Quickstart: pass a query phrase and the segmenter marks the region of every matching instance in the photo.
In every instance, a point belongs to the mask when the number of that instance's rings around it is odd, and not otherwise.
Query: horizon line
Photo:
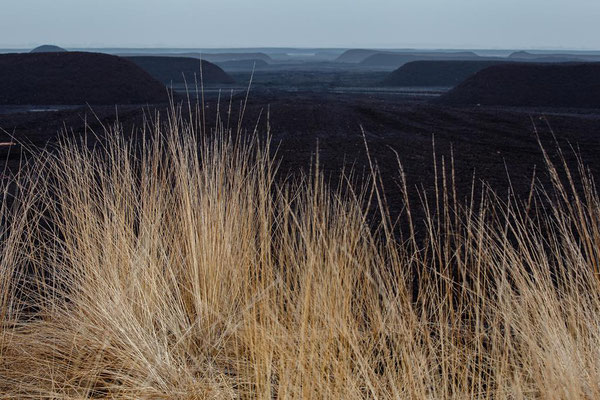
[[[545,46],[503,47],[459,46],[455,47],[449,46],[404,46],[400,47],[386,46],[295,46],[208,46],[201,47],[187,46],[147,45],[66,45],[51,43],[43,43],[39,44],[15,45],[0,44],[0,49],[5,50],[13,50],[30,49],[44,45],[54,45],[62,47],[66,49],[93,49],[97,50],[110,49],[137,49],[160,50],[233,50],[256,49],[295,49],[302,50],[306,49],[327,50],[357,50],[361,49],[368,50],[441,50],[445,51],[456,50],[512,51],[517,50],[572,51],[600,51],[600,48],[582,47],[555,47]]]

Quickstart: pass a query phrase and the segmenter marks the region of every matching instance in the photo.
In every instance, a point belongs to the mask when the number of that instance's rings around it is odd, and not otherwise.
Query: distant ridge
[[[266,62],[271,62],[272,58],[268,55],[260,52],[254,53],[198,53],[198,57],[211,62],[241,61],[242,60],[262,60]]]
[[[511,53],[508,58],[515,59],[533,59],[538,58],[541,56],[533,54],[526,51],[517,51],[512,53]]]
[[[42,45],[31,50],[30,53],[54,53],[67,52],[67,50],[58,46],[52,45]]]
[[[262,60],[266,62],[272,61],[271,57],[264,53],[204,53],[195,52],[191,53],[183,53],[161,54],[161,56],[172,57],[187,57],[206,60],[207,61],[215,63],[218,62],[237,61],[248,60]],[[132,56],[145,55],[149,55],[147,54],[132,54]]]
[[[441,103],[451,105],[484,105],[507,106],[547,107],[584,108],[600,108],[600,63],[547,63],[543,64],[529,63],[511,63],[492,66],[480,71],[437,100]]]
[[[191,52],[169,53],[154,53],[139,51],[134,52],[112,53],[122,57],[160,57],[187,58],[202,59],[214,63],[231,61],[254,60],[262,60],[268,63],[272,62],[273,60],[270,56],[264,53],[257,52],[251,53],[209,53]]]
[[[503,63],[499,61],[478,61],[447,60],[443,61],[414,61],[406,64],[389,74],[382,82],[382,86],[415,87],[453,87],[459,84],[472,75],[485,68]]]
[[[417,52],[413,53],[376,53],[368,57],[359,63],[362,66],[397,68],[409,62],[416,61],[450,60],[483,60],[485,59],[472,52]]]
[[[380,50],[362,49],[351,49],[346,51],[336,58],[334,62],[351,63],[360,63],[368,57],[375,54],[384,53],[392,53],[390,52],[385,52]]]
[[[216,64],[225,70],[251,70],[255,68],[257,70],[267,68],[271,65],[264,60],[258,59],[249,59],[247,60],[235,60],[216,62]]]
[[[107,104],[135,104],[168,102],[167,88],[146,72],[130,61],[119,57],[100,53],[66,52],[64,53],[36,53],[4,54],[0,56],[0,104],[52,105]]]
[[[596,61],[600,61],[600,57],[596,56],[583,55],[565,54],[537,54],[531,53],[524,51],[519,51],[513,53],[509,55],[509,59],[515,61],[538,62],[575,62]]]
[[[203,83],[207,84],[220,83],[233,83],[234,79],[230,76],[220,67],[208,61],[186,57],[145,56],[125,57],[146,71],[155,78],[165,84],[186,82],[193,85],[196,80],[199,82],[202,76]]]

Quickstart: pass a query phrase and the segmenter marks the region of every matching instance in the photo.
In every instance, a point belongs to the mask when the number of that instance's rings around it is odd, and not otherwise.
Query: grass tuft
[[[453,191],[451,167],[440,165],[435,198],[422,204],[426,220],[414,221],[407,195],[401,231],[410,233],[400,238],[385,208],[376,173],[367,189],[356,192],[345,182],[333,190],[318,171],[285,184],[275,179],[277,167],[268,144],[255,137],[244,140],[219,124],[211,134],[202,134],[201,121],[185,122],[176,111],[165,121],[147,125],[141,142],[126,141],[116,127],[106,131],[107,144],[93,148],[65,139],[55,151],[42,153],[4,189],[0,251],[0,398],[68,399],[90,398],[175,398],[498,399],[600,399],[600,291],[598,276],[600,256],[600,200],[592,179],[583,167],[575,174],[547,159],[546,169],[554,181],[551,189],[533,188],[528,201],[499,199],[490,190],[461,203]],[[376,205],[381,217],[368,211]]]

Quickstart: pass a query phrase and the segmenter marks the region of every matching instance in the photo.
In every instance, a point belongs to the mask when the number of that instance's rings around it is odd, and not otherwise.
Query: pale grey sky
[[[288,0],[0,0],[0,47],[28,47],[48,43],[69,47],[273,47],[352,47],[493,48],[549,48],[600,49],[600,0]]]

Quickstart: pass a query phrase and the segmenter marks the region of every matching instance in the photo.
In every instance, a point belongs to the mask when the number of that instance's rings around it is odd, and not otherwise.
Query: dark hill
[[[600,63],[571,64],[567,63],[551,64],[519,63],[512,63],[493,66],[480,71],[437,100],[441,103],[451,105],[466,105],[473,104],[506,106],[600,108]]]
[[[147,73],[130,61],[122,58],[105,54],[76,52],[58,53],[8,54],[0,55],[0,104],[28,104],[32,105],[51,104],[55,105],[68,104],[129,104],[158,103],[168,100],[166,88]]]
[[[53,45],[43,45],[38,47],[37,47],[30,51],[30,53],[52,53],[67,52],[67,50],[57,46]]]
[[[220,83],[232,83],[235,81],[220,67],[207,61],[194,58],[180,57],[146,56],[126,57],[131,61],[146,71],[156,79],[166,84],[187,82],[189,84],[193,84],[196,79],[200,81],[200,72],[202,67],[202,79],[205,84]]]
[[[350,49],[341,54],[334,62],[353,63],[360,63],[368,57],[373,55],[383,53],[390,54],[390,52],[383,52],[379,50],[361,49]]]
[[[414,61],[406,64],[391,73],[382,83],[383,86],[416,87],[454,87],[472,75],[481,70],[488,67],[499,64],[499,61],[472,61],[453,60],[449,61]]]
[[[425,53],[377,53],[370,56],[359,63],[363,66],[398,68],[409,62],[416,61],[450,60],[480,60],[483,58],[472,52],[429,52]]]

